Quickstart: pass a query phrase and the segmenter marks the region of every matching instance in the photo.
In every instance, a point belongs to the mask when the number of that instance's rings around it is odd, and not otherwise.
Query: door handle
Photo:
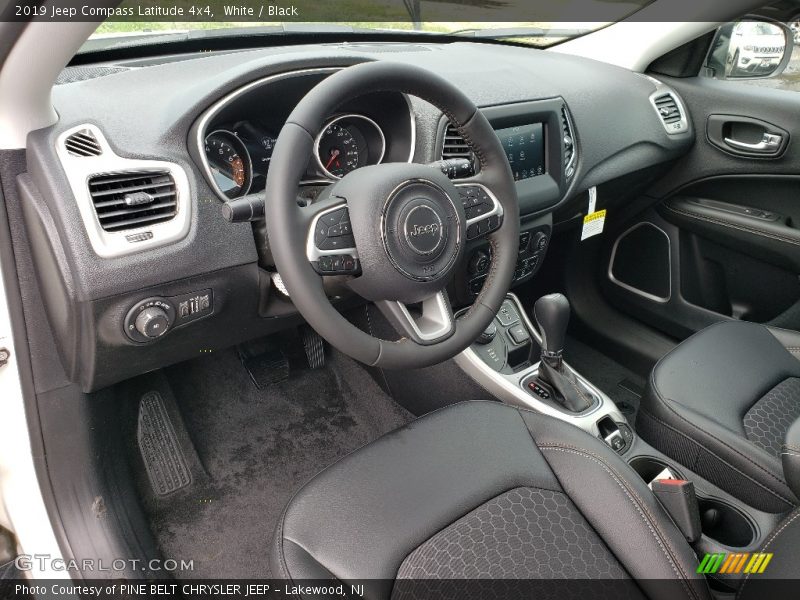
[[[761,140],[756,143],[748,143],[739,141],[728,137],[724,138],[725,143],[734,148],[741,150],[753,152],[773,152],[779,149],[783,141],[782,135],[765,132]]]
[[[788,146],[790,141],[790,132],[778,125],[748,116],[728,114],[713,114],[708,116],[706,128],[707,139],[710,143],[726,153],[741,157],[747,157],[759,159],[776,159],[780,157]]]

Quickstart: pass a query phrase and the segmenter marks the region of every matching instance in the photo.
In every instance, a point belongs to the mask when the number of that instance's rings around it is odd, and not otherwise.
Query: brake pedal
[[[307,325],[302,325],[300,330],[302,341],[310,369],[319,369],[325,367],[325,359],[324,340],[314,329]]]
[[[261,352],[253,352],[255,346],[240,346],[238,352],[240,360],[257,389],[261,390],[271,385],[284,381],[289,378],[290,370],[289,360],[280,349],[268,346]]]

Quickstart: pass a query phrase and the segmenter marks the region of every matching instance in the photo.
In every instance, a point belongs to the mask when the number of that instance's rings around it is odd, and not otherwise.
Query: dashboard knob
[[[548,236],[542,232],[538,232],[534,238],[533,245],[534,251],[538,252],[542,251],[546,249],[548,244]]]
[[[493,320],[490,324],[480,335],[476,341],[480,344],[484,345],[490,343],[495,337],[497,333],[497,327]]]
[[[483,274],[487,271],[490,265],[490,256],[486,251],[478,250],[471,257],[468,268],[470,273],[473,275]]]
[[[168,315],[163,309],[156,307],[150,307],[141,311],[137,317],[134,324],[137,331],[143,336],[151,339],[160,337],[168,330],[170,323]]]

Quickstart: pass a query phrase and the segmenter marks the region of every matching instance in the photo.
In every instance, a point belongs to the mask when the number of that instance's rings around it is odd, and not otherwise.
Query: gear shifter
[[[570,312],[570,306],[566,297],[559,293],[542,296],[534,305],[534,317],[537,323],[542,337],[541,360],[539,369],[538,380],[551,388],[554,393],[554,400],[571,412],[582,412],[592,406],[594,399],[577,379],[574,374],[563,362],[563,349]]]

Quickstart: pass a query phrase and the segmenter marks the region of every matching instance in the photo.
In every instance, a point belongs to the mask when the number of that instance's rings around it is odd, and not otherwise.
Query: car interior
[[[718,46],[736,35],[723,25],[689,36],[635,70],[579,54],[568,43],[545,51],[518,44],[427,35],[277,40],[245,47],[159,46],[75,54],[42,94],[53,122],[28,128],[22,147],[0,149],[0,239],[35,465],[50,521],[65,557],[188,558],[193,569],[170,574],[179,579],[275,579],[363,582],[365,598],[419,597],[421,580],[429,597],[446,597],[446,586],[462,579],[623,579],[630,597],[763,597],[765,581],[797,577],[796,548],[800,541],[800,187],[798,94],[727,79],[740,57],[714,70]],[[788,22],[787,1],[768,6],[730,2],[726,21]],[[767,564],[703,572],[703,556],[770,554]],[[786,58],[760,58],[763,69],[785,68],[794,41],[784,25]],[[456,597],[485,597],[487,589],[473,588]],[[164,577],[147,569],[124,578]],[[750,64],[744,79],[762,77]]]

